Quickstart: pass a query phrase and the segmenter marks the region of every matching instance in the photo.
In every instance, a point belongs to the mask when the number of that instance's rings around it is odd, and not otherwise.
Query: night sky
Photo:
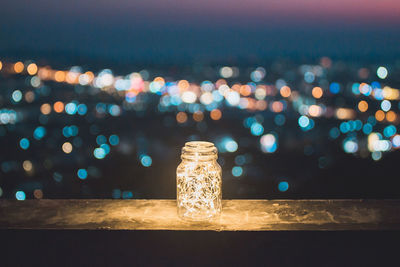
[[[23,0],[2,2],[0,13],[0,57],[19,58],[17,57],[80,60],[84,59],[111,60],[122,62],[138,61],[155,63],[162,62],[169,63],[201,61],[206,62],[236,62],[241,60],[252,63],[264,59],[280,57],[300,59],[311,59],[326,55],[334,58],[383,61],[397,58],[400,53],[400,1],[392,0],[357,0],[353,1],[343,0],[330,1],[310,0],[252,0],[248,1],[232,0],[210,0],[198,1],[176,0],[158,1],[154,0],[138,1],[117,0],[113,1],[98,0],[68,1],[41,0],[37,1]]]

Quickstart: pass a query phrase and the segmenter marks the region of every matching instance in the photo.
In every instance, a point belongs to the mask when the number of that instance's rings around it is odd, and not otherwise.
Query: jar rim
[[[213,143],[206,141],[190,141],[185,143],[185,147],[189,148],[198,149],[206,149],[215,147]]]
[[[189,141],[191,142],[186,142],[184,147],[182,149],[182,156],[181,154],[182,159],[199,160],[203,160],[216,159],[218,151],[217,150],[213,143],[205,141]]]

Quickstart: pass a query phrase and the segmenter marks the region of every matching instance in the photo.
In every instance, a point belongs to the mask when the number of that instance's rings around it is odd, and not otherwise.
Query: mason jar
[[[213,143],[201,141],[195,141],[191,142],[187,142],[182,149],[181,157],[182,161],[177,168],[177,203],[178,215],[183,219],[194,221],[205,221],[213,219],[219,216],[221,212],[222,206],[221,202],[222,198],[221,185],[222,187],[222,173],[220,165],[217,163],[218,153],[217,149]]]

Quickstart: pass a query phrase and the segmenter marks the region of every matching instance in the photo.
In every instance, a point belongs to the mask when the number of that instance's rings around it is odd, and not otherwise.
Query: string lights
[[[200,221],[209,220],[219,216],[221,212],[221,201],[222,197],[221,190],[222,181],[221,168],[217,161],[217,149],[213,143],[200,141],[187,142],[182,149],[182,161],[177,170],[177,199],[178,215],[184,219],[194,221]]]

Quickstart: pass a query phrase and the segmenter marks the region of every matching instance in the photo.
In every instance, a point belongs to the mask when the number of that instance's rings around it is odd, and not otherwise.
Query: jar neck
[[[217,149],[214,145],[213,143],[201,141],[193,141],[191,142],[187,142],[183,148],[182,147],[182,152],[181,156],[182,160],[193,162],[204,161],[213,161],[217,160],[218,156],[217,153]]]
[[[193,158],[185,156],[181,156],[182,161],[185,162],[215,162],[217,161],[217,157],[203,157]]]

